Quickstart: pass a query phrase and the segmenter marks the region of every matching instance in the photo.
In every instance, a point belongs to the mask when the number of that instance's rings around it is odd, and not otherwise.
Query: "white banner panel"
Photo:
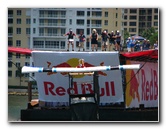
[[[74,67],[78,66],[79,60],[79,59],[83,58],[85,62],[85,66],[87,67],[102,66],[107,66],[111,65],[112,66],[119,65],[119,54],[116,52],[62,52],[40,51],[33,51],[32,54],[34,65],[34,66],[39,67],[51,68],[56,67]],[[35,75],[37,82],[39,94],[39,100],[43,101],[52,102],[68,102],[69,100],[69,94],[68,96],[69,88],[69,79],[68,74],[64,72],[62,73],[53,73],[50,72],[46,73],[35,73]],[[114,70],[112,71],[98,71],[99,75],[100,97],[100,102],[103,103],[119,102],[123,102],[122,80],[121,70]],[[74,89],[75,93],[88,93],[92,92],[93,86],[92,82],[93,76],[89,76],[81,75],[79,76],[75,76],[74,79]],[[80,83],[85,81],[84,85]]]
[[[127,70],[126,73],[127,86],[126,87],[126,107],[129,108],[135,107],[139,107],[140,104],[144,104],[144,107],[158,107],[158,103],[159,97],[158,93],[159,89],[158,84],[159,80],[158,75],[158,63],[145,62],[131,61],[127,61],[127,64],[139,64],[143,65],[143,66],[138,73],[138,70]]]

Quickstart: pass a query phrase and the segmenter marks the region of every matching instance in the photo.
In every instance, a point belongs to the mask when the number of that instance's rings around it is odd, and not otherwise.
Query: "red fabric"
[[[23,48],[13,47],[8,47],[8,52],[14,53],[18,53],[23,54],[31,55],[32,50],[27,48]]]
[[[121,54],[121,55],[127,57],[127,58],[138,57],[142,57],[140,56],[144,57],[148,57],[158,59],[158,50],[146,50],[146,51],[132,52],[128,53],[130,52],[122,53]]]

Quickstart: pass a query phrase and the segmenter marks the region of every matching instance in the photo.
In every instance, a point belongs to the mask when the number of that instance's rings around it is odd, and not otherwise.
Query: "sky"
[[[165,84],[162,74],[163,75],[165,71],[164,65],[165,67],[165,62],[163,58],[164,54],[166,53],[162,50],[165,48],[165,44],[162,42],[163,40],[164,31],[165,27],[164,23],[165,19],[166,8],[164,7],[163,0],[158,1],[146,0],[132,1],[134,0],[118,0],[120,1],[114,0],[81,0],[49,0],[45,1],[33,0],[0,0],[0,18],[1,16],[0,25],[0,33],[1,41],[2,41],[0,54],[2,57],[1,63],[0,64],[2,68],[2,70],[1,75],[0,73],[2,83],[0,92],[2,97],[1,98],[1,108],[0,112],[1,116],[1,122],[2,126],[8,129],[9,128],[23,129],[24,128],[35,128],[39,127],[40,129],[49,127],[50,128],[60,127],[75,128],[83,128],[92,126],[96,128],[107,127],[111,128],[115,127],[117,129],[121,128],[125,129],[130,129],[149,128],[153,129],[154,128],[162,128],[165,126],[164,117],[165,113],[164,109],[166,109],[165,104],[165,96],[164,92],[166,92],[164,84]],[[126,123],[128,124],[120,123],[121,124],[116,123],[88,124],[83,123],[80,127],[80,123],[74,124],[64,123],[66,124],[58,123],[60,124],[55,123],[55,124],[51,123],[47,124],[37,123],[38,124],[32,123],[24,123],[12,124],[8,123],[8,100],[7,95],[8,97],[8,91],[7,87],[8,83],[7,70],[8,68],[7,59],[8,61],[7,48],[8,43],[7,38],[7,25],[8,27],[7,12],[8,14],[7,8],[14,8],[12,7],[19,8],[28,8],[43,7],[54,8],[61,7],[88,8],[94,7],[105,8],[159,8],[160,17],[159,20],[159,33],[160,37],[159,41],[160,47],[159,69],[160,75],[159,73],[160,81],[159,89],[160,91],[160,122],[158,123]]]

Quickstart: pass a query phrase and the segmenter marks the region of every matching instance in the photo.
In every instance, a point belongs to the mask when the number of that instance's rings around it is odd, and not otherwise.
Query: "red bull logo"
[[[67,61],[54,66],[52,66],[52,63],[48,61],[47,62],[47,67],[50,68],[66,67],[74,67],[74,68],[78,66],[79,64],[79,58],[72,58],[68,60]],[[87,62],[84,62],[84,66],[87,67],[94,67],[96,66]],[[107,76],[107,73],[106,73],[102,71],[98,71],[98,74],[103,76]],[[76,78],[81,78],[85,76],[83,75],[77,75],[72,77]],[[66,72],[62,72],[59,74],[61,74],[64,76],[69,74]],[[57,74],[58,73],[48,72],[47,75]],[[102,62],[98,65],[103,66],[104,66],[104,62]]]
[[[127,82],[130,81],[127,86],[126,89],[126,104],[128,107],[133,99],[137,99],[139,103],[140,101],[140,96],[138,88],[139,90],[139,84],[134,72],[134,70],[128,70],[126,74],[131,76],[126,76],[127,80],[126,78]],[[131,77],[133,77],[131,81],[130,82]]]
[[[135,76],[135,74],[134,70],[127,70],[126,73],[126,81],[129,82],[126,87],[126,106],[129,107],[133,100],[137,100],[135,102],[137,101],[137,105],[141,104],[143,102],[148,102],[153,101],[158,99],[158,80],[157,71],[151,68],[144,67],[144,68],[139,71]]]

